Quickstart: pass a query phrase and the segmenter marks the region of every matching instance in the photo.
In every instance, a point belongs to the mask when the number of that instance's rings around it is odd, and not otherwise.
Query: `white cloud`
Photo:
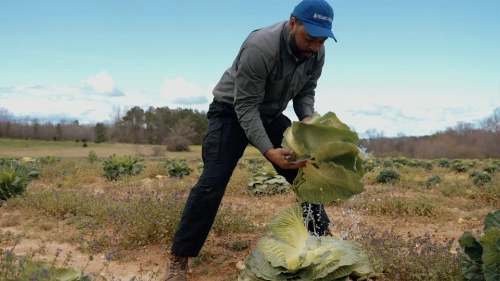
[[[165,79],[158,90],[150,92],[138,91],[121,91],[114,87],[114,80],[104,71],[81,82],[92,87],[77,87],[34,85],[28,85],[13,87],[0,87],[1,102],[0,107],[8,109],[10,114],[19,117],[27,116],[46,120],[52,117],[51,121],[58,121],[59,116],[66,116],[66,120],[78,120],[82,123],[111,122],[117,107],[125,111],[136,105],[146,110],[149,106],[174,108],[179,107],[206,111],[213,98],[212,93],[215,83],[204,85],[188,81],[180,77]],[[331,89],[324,86],[316,91],[316,110],[322,114],[331,111],[336,113],[342,121],[361,134],[370,129],[374,129],[388,136],[395,136],[399,133],[411,136],[432,134],[454,126],[459,122],[475,123],[491,115],[495,107],[500,106],[500,100],[490,95],[487,99],[474,97],[455,99],[452,94],[443,94],[432,97],[413,95],[384,95],[380,93],[369,93],[352,90],[333,94]],[[291,101],[285,113],[292,121],[297,121]]]
[[[90,85],[96,92],[101,93],[108,93],[113,91],[114,86],[114,82],[113,78],[108,75],[106,71],[102,71],[96,75],[90,77],[86,80],[82,80],[82,84]]]
[[[163,83],[160,89],[160,93],[161,93],[163,97],[169,104],[180,105],[186,107],[190,107],[191,105],[202,104],[207,104],[207,94],[200,85],[185,81],[183,78],[178,77],[174,79],[167,78]]]
[[[215,84],[209,84],[206,91],[198,84],[188,82],[181,78],[171,79],[166,79],[159,92],[142,92],[122,91],[114,87],[113,77],[108,76],[105,71],[82,81],[83,84],[92,86],[92,88],[84,87],[51,86],[37,85],[25,85],[14,87],[0,87],[0,93],[2,100],[0,107],[8,109],[10,114],[18,118],[28,117],[31,119],[36,118],[40,120],[58,122],[63,115],[68,120],[78,120],[82,123],[92,123],[112,121],[117,108],[126,111],[134,106],[138,106],[146,110],[151,106],[156,107],[174,107],[190,108],[202,111],[208,110],[208,105],[212,98],[212,90]],[[31,101],[26,104],[26,100]]]
[[[383,131],[386,136],[396,136],[400,133],[416,136],[432,134],[456,126],[458,122],[465,122],[476,124],[492,113],[495,107],[496,99],[486,98],[478,98],[474,95],[458,98],[452,93],[430,95],[390,94],[385,94],[367,91],[363,92],[349,89],[338,93],[332,92],[331,88],[320,86],[316,92],[315,109],[321,114],[331,111],[335,113],[342,121],[361,134],[370,129],[375,129],[379,132]],[[296,122],[296,118],[291,102],[285,114]]]

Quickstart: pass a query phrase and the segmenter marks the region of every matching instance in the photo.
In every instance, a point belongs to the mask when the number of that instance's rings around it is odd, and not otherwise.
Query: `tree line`
[[[203,140],[208,123],[206,112],[191,109],[179,108],[172,109],[168,107],[150,107],[146,110],[136,106],[123,113],[119,111],[114,113],[113,122],[99,122],[95,124],[81,124],[76,120],[70,122],[63,120],[59,122],[41,121],[36,118],[30,119],[16,120],[9,114],[8,110],[0,108],[0,138],[23,139],[50,141],[71,141],[94,142],[98,143],[107,142],[160,145],[165,145],[172,150],[188,150],[190,145],[200,145]]]
[[[94,124],[80,124],[78,120],[69,122],[62,120],[56,123],[34,119],[15,120],[6,109],[0,108],[0,138],[27,139],[50,141],[115,142],[123,143],[165,145],[169,151],[189,150],[189,145],[201,145],[205,135],[208,124],[205,111],[200,111],[184,108],[150,107],[146,110],[136,106],[123,113],[119,111],[114,113],[114,121],[107,123],[101,122]],[[428,136],[409,136],[385,137],[383,133],[373,129],[368,130],[364,133],[365,137],[361,139],[361,146],[365,147],[367,151],[378,157],[391,157],[404,156],[410,158],[432,159],[443,158],[500,158],[500,107],[494,110],[492,114],[477,124],[459,122],[454,126]]]
[[[403,156],[409,158],[429,159],[450,158],[470,158],[477,159],[500,158],[500,107],[497,107],[492,114],[477,124],[462,122],[458,122],[454,127],[450,127],[440,132],[427,136],[413,137],[415,136],[384,137],[383,133],[378,132],[373,129],[369,130],[365,133],[367,137],[361,141],[361,145],[374,155],[381,157],[392,157]]]

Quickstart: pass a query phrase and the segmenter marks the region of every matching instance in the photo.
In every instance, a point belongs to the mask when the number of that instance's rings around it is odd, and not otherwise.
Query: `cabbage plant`
[[[478,281],[495,281],[500,280],[500,210],[490,213],[485,217],[484,224],[484,235],[478,240],[471,231],[466,231],[464,232],[459,239],[459,243],[461,248],[457,255],[465,280]]]
[[[260,239],[257,244],[257,249],[252,250],[245,260],[245,266],[237,281],[277,280],[300,280],[347,281],[350,277],[356,279],[364,277],[374,277],[375,273],[369,262],[367,255],[358,244],[335,237],[328,236],[320,237],[309,235],[303,222],[301,204],[297,203],[285,210],[269,223],[270,235]]]
[[[293,183],[294,191],[299,201],[318,204],[322,204],[338,200],[345,200],[364,191],[364,186],[361,180],[364,174],[363,161],[363,154],[359,147],[359,139],[357,133],[350,130],[348,126],[340,121],[334,112],[329,112],[321,117],[316,111],[309,122],[295,122],[285,131],[282,146],[286,149],[293,150],[297,157],[310,156],[306,167],[300,168],[298,174]]]
[[[290,190],[290,185],[287,181],[283,176],[277,174],[276,170],[273,167],[265,166],[258,171],[252,177],[248,186],[248,192],[250,196],[263,195],[271,195],[288,193]]]
[[[0,164],[0,206],[2,206],[2,201],[6,201],[13,196],[22,195],[26,192],[26,187],[35,179],[38,179],[40,174],[39,170],[33,167],[27,167],[21,164],[15,160],[8,160]]]

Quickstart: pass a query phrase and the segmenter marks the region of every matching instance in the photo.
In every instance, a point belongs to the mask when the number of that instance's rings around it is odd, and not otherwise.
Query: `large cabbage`
[[[374,271],[361,247],[354,242],[346,241],[336,237],[318,237],[309,235],[303,221],[300,203],[296,203],[277,216],[269,225],[271,232],[271,236],[262,238],[258,241],[257,249],[251,251],[245,260],[245,269],[241,272],[238,281],[274,280],[320,280],[324,281],[335,280],[349,280],[349,277],[355,277],[374,276]]]
[[[358,135],[345,124],[341,122],[334,112],[329,112],[321,117],[316,111],[309,122],[295,122],[285,131],[282,146],[287,149],[292,149],[297,156],[312,156],[306,166],[300,170],[293,184],[294,191],[299,201],[318,204],[322,204],[338,200],[345,200],[364,191],[364,186],[361,180],[364,173],[363,165],[363,155],[358,147],[359,143]]]

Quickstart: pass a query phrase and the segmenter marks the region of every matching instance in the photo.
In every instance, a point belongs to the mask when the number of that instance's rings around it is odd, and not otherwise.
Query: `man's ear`
[[[296,19],[295,17],[291,17],[289,23],[289,33],[293,33],[292,32],[296,26]]]

